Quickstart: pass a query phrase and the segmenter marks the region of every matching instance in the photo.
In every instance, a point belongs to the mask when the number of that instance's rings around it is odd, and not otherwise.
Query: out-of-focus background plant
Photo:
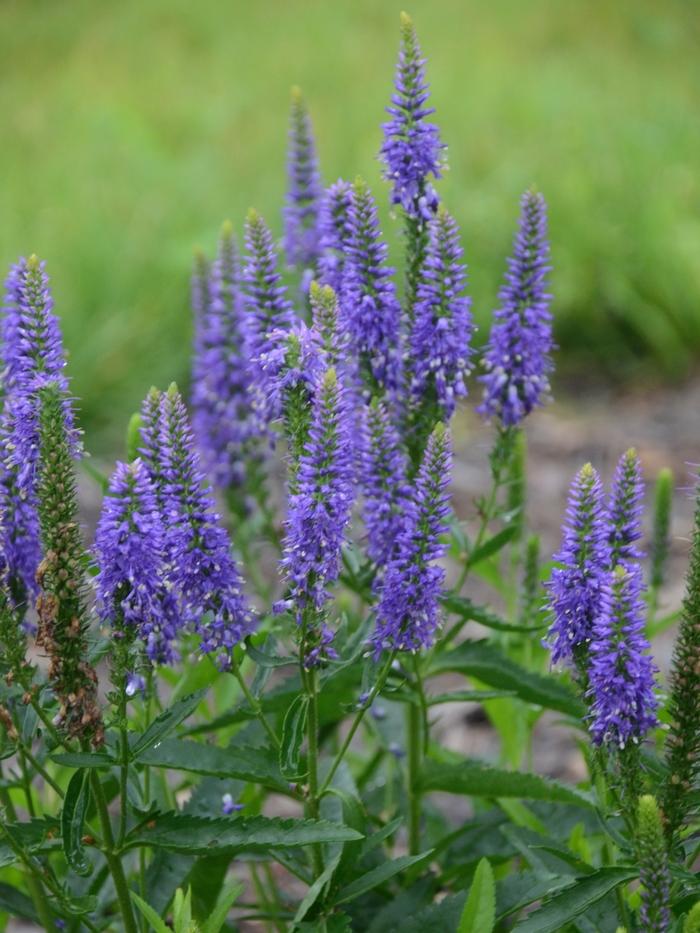
[[[4,2],[0,7],[0,265],[7,267],[19,251],[46,257],[71,359],[71,371],[92,448],[106,450],[151,382],[187,381],[191,335],[188,283],[193,246],[212,252],[222,219],[238,220],[254,204],[281,230],[289,87],[301,84],[312,113],[325,183],[360,171],[373,186],[378,185],[380,128],[397,50],[386,39],[394,35],[398,9],[394,0],[219,0],[95,3],[87,0]],[[532,181],[545,190],[550,206],[559,369],[587,378],[676,378],[690,371],[700,349],[700,138],[692,119],[700,83],[700,24],[694,4],[676,0],[622,0],[609,4],[562,0],[412,0],[410,7],[430,62],[431,93],[451,164],[440,193],[462,227],[476,319],[485,325],[494,306],[521,192]],[[398,231],[384,206],[383,225],[391,241]]]

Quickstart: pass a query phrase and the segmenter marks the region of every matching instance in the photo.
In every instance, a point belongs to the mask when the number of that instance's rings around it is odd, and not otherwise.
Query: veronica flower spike
[[[451,450],[449,432],[440,423],[434,429],[429,439],[421,466],[415,481],[413,496],[404,506],[404,515],[380,589],[376,628],[371,640],[376,658],[384,651],[414,651],[430,649],[440,622],[439,600],[445,575],[444,569],[435,562],[445,555],[446,547],[441,538],[447,529],[450,510],[447,489],[450,480]]]
[[[484,399],[479,411],[487,417],[495,418],[505,427],[517,426],[534,408],[543,404],[549,393],[548,376],[552,369],[551,352],[553,345],[549,295],[546,290],[546,277],[549,270],[546,207],[543,196],[530,189],[521,200],[521,214],[513,254],[509,261],[505,284],[500,293],[501,306],[496,312],[483,362],[486,373],[479,378],[484,384]]]
[[[376,205],[366,182],[359,179],[354,184],[349,219],[349,232],[340,298],[342,328],[359,363],[358,377],[369,395],[396,392],[400,382],[400,307],[392,277],[394,270],[387,265],[387,247],[380,234]]]
[[[467,395],[466,379],[471,369],[470,362],[473,353],[470,344],[474,328],[470,308],[470,299],[463,294],[467,271],[462,261],[463,251],[459,241],[459,230],[453,219],[442,206],[429,225],[429,241],[418,285],[409,345],[412,374],[410,389],[414,406],[432,405],[437,408],[436,416],[446,421],[453,415],[457,398]]]
[[[547,640],[554,664],[562,660],[574,663],[585,682],[587,667],[586,659],[595,621],[600,613],[609,571],[608,526],[606,520],[602,484],[596,470],[587,463],[575,477],[571,486],[563,531],[562,547],[554,557],[556,565],[548,584],[549,594],[548,604],[553,617]]]
[[[300,459],[296,483],[290,497],[282,566],[289,582],[291,603],[300,629],[302,657],[305,667],[312,667],[325,657],[332,657],[331,636],[320,615],[329,597],[328,586],[337,579],[340,568],[340,556],[353,501],[352,445],[350,437],[349,414],[335,369],[329,367],[317,385],[306,447]]]
[[[608,509],[610,557],[610,566],[614,569],[619,563],[630,567],[642,559],[643,555],[637,543],[642,538],[641,515],[642,517],[644,488],[639,458],[635,450],[631,448],[621,456],[616,468]]]
[[[175,661],[177,657],[175,642],[178,634],[177,609],[174,597],[167,587],[167,569],[164,525],[157,505],[156,492],[144,463],[137,459],[130,464],[118,463],[109,484],[96,530],[95,553],[99,570],[96,579],[98,613],[102,621],[110,625],[118,632],[131,633],[142,640],[149,658],[156,663]]]
[[[340,293],[345,257],[344,252],[349,241],[350,233],[349,217],[352,199],[352,185],[348,182],[339,180],[326,190],[321,201],[319,223],[321,252],[318,264],[320,282],[333,288],[336,293]]]
[[[310,117],[299,88],[295,86],[292,90],[287,172],[288,184],[284,213],[285,229],[285,251],[288,264],[304,268],[314,268],[319,257],[320,247],[319,213],[322,191],[318,162],[316,154]]]
[[[438,199],[431,181],[441,176],[444,146],[440,140],[438,128],[426,119],[434,112],[434,108],[427,106],[429,91],[425,76],[425,61],[422,57],[413,22],[406,13],[401,13],[401,44],[395,79],[395,89],[390,106],[386,108],[391,119],[383,125],[384,139],[380,155],[385,167],[385,178],[393,185],[392,202],[401,206],[408,216],[422,220],[429,220],[437,209]]]

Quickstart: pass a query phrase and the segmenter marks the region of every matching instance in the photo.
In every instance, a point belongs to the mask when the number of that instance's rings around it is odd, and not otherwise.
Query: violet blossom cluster
[[[287,170],[288,184],[284,213],[285,229],[285,250],[287,261],[290,265],[313,269],[318,261],[320,249],[319,211],[322,194],[320,175],[309,114],[299,89],[295,87],[292,92]]]
[[[505,427],[517,426],[535,407],[543,404],[549,393],[549,374],[552,368],[550,353],[553,346],[549,295],[546,290],[546,277],[549,270],[546,206],[542,195],[530,190],[522,198],[519,228],[504,285],[500,293],[501,307],[495,312],[494,321],[483,360],[486,371],[480,378],[484,385],[484,398],[479,410],[486,416],[495,418]]]
[[[381,158],[385,166],[385,177],[392,185],[392,202],[401,206],[408,216],[428,221],[437,209],[438,198],[430,179],[438,179],[441,174],[441,162],[444,149],[437,126],[425,119],[434,113],[434,108],[427,106],[429,95],[424,66],[414,27],[410,18],[404,13],[401,17],[401,44],[391,104],[387,109],[391,119],[383,125],[384,141],[381,150]]]
[[[333,288],[336,294],[340,294],[345,262],[345,253],[351,232],[349,217],[352,200],[352,185],[348,182],[339,179],[324,192],[321,203],[319,221],[321,254],[318,263],[320,281]]]

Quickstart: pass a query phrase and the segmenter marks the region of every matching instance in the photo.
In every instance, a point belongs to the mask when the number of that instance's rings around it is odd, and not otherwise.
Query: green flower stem
[[[138,928],[136,924],[128,885],[120,857],[116,852],[110,818],[104,794],[97,771],[92,769],[90,773],[91,784],[104,839],[104,853],[114,884],[123,920],[125,933],[138,933]]]
[[[265,716],[260,703],[247,686],[235,656],[232,653],[231,660],[231,671],[235,676],[248,703],[271,740],[275,749],[279,749],[281,744],[279,739],[266,716]]]
[[[319,790],[319,798],[323,797],[344,757],[362,721],[365,714],[381,691],[389,674],[396,652],[392,652],[382,668],[365,702],[357,712],[349,730],[340,748],[337,753],[325,778]]]
[[[421,768],[423,743],[422,732],[422,717],[420,708],[415,703],[409,703],[407,710],[407,783],[408,805],[408,832],[409,854],[414,855],[420,851],[420,834],[421,800],[420,793],[417,787]]]
[[[317,671],[313,670],[303,671],[303,682],[308,696],[307,735],[308,794],[307,807],[308,816],[313,819],[319,819],[319,796],[318,763],[319,754],[318,741],[319,722],[318,707],[318,684]],[[319,877],[323,870],[323,859],[320,843],[312,846],[312,858],[315,877]]]
[[[32,767],[42,778],[47,785],[51,787],[54,792],[62,799],[66,796],[63,790],[40,763],[27,746],[23,746],[22,750],[24,756]]]
[[[154,687],[153,667],[149,664],[146,676],[145,721],[144,732],[149,728],[152,718],[152,699]],[[147,852],[145,847],[141,847],[139,851],[139,888],[142,899],[147,901],[147,882],[146,878],[147,864]],[[151,798],[151,774],[150,767],[146,765],[143,772],[144,790],[144,799],[148,802]],[[142,916],[141,925],[145,933],[147,933],[147,920]]]
[[[121,848],[127,831],[127,820],[129,749],[127,721],[126,677],[122,677],[122,682],[118,688],[119,692],[118,714],[120,725],[119,729],[120,743],[120,803],[119,826],[117,838],[117,848]]]

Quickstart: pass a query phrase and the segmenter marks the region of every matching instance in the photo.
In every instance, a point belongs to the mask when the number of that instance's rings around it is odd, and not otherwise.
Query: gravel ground
[[[528,529],[540,535],[545,559],[556,549],[568,485],[574,472],[589,459],[608,482],[619,454],[632,445],[639,451],[649,488],[661,466],[671,466],[676,478],[673,512],[670,582],[661,596],[663,610],[670,611],[680,604],[694,508],[688,492],[692,482],[690,464],[700,462],[700,380],[682,387],[644,392],[588,394],[554,404],[530,418],[527,430],[529,455],[528,496]],[[475,417],[466,413],[456,419],[453,500],[456,513],[462,520],[474,517],[474,499],[485,492],[488,484],[488,456],[492,435]],[[445,745],[461,753],[487,759],[497,758],[498,738],[484,717],[461,704],[441,706],[437,728]],[[584,776],[583,764],[568,730],[557,723],[557,716],[544,715],[539,722],[534,735],[533,762],[535,770],[574,782]],[[80,482],[87,525],[93,525],[99,502],[94,483],[86,479]],[[662,672],[668,669],[673,641],[673,631],[662,635],[654,645],[655,658]],[[469,815],[453,798],[444,800],[456,817]],[[25,933],[36,928],[19,922],[10,922],[9,933]],[[484,597],[477,584],[469,594],[476,599]]]

